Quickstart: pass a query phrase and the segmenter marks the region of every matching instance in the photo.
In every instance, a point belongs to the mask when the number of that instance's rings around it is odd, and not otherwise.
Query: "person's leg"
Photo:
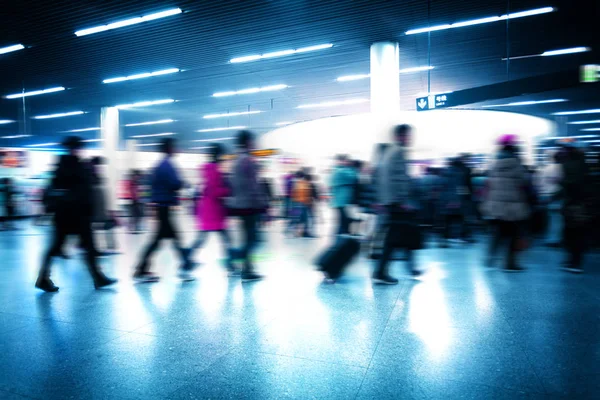
[[[199,231],[195,240],[190,248],[190,257],[191,259],[193,253],[197,250],[203,246],[208,236],[209,231]]]
[[[518,269],[517,261],[516,260],[518,251],[519,231],[519,223],[512,221],[503,221],[505,228],[506,236],[509,241],[506,265],[506,269]]]
[[[224,254],[225,252],[225,263],[226,267],[230,272],[235,270],[233,263],[233,255],[232,242],[229,233],[226,229],[218,231],[219,235],[221,238]]]
[[[80,225],[78,231],[81,245],[85,252],[86,264],[94,282],[95,288],[100,288],[115,283],[116,280],[108,278],[100,271],[97,262],[97,250],[95,246],[91,224],[90,220],[84,219],[80,221]]]
[[[50,279],[52,259],[62,253],[62,248],[67,236],[67,231],[62,224],[55,224],[55,228],[53,233],[52,244],[46,252],[43,258],[36,283],[36,287],[37,287],[45,291],[50,291],[50,292],[58,290],[58,286],[57,288]]]
[[[496,220],[490,221],[492,230],[490,240],[490,244],[488,252],[488,261],[487,259],[488,266],[492,266],[492,264],[502,242],[503,238],[502,221]]]
[[[256,243],[256,215],[252,214],[253,215],[246,215],[242,217],[242,222],[244,240],[244,244],[241,251],[241,257],[243,260],[242,279],[249,280],[260,279],[259,275],[255,274],[252,259],[252,253]]]
[[[377,268],[373,276],[373,280],[377,283],[389,284],[393,284],[398,283],[397,279],[393,278],[389,275],[388,268],[391,257],[395,249],[392,239],[391,235],[393,235],[390,228],[385,234],[385,238],[383,242],[383,246],[381,254],[379,259],[377,262]]]
[[[340,217],[340,221],[339,234],[349,234],[350,225],[351,221],[346,207],[340,207],[339,209]]]
[[[164,211],[169,207],[158,207],[158,223],[157,230],[152,240],[149,244],[145,250],[141,259],[136,269],[136,275],[139,276],[144,275],[149,273],[149,260],[152,255],[156,250],[164,237],[167,226],[166,218],[168,217],[168,211]]]
[[[191,268],[191,264],[189,262],[189,258],[190,250],[184,247],[181,239],[177,227],[172,219],[171,212],[172,211],[171,207],[165,206],[167,207],[162,207],[164,215],[163,218],[165,226],[165,236],[172,239],[174,247],[175,247],[179,254],[181,262],[181,267],[187,269]]]

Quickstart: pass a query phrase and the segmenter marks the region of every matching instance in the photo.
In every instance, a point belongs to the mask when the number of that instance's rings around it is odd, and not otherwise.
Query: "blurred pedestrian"
[[[137,234],[141,233],[142,227],[141,227],[143,215],[143,208],[141,187],[142,181],[142,177],[140,171],[136,170],[131,170],[130,177],[128,184],[129,200],[130,223],[129,225],[130,233]]]
[[[90,170],[92,182],[92,219],[93,227],[97,230],[103,231],[105,235],[106,247],[108,252],[100,252],[96,255],[107,255],[116,252],[116,244],[114,230],[117,225],[115,216],[108,210],[106,196],[105,179],[102,177],[100,167],[106,163],[102,157],[97,156],[90,160]]]
[[[257,242],[257,229],[258,219],[266,206],[265,194],[261,190],[256,162],[250,153],[254,147],[254,135],[249,131],[244,130],[239,132],[237,138],[238,154],[232,169],[231,182],[232,193],[231,206],[235,214],[241,218],[243,235],[243,244],[237,255],[243,264],[241,276],[242,281],[250,281],[259,280],[264,277],[256,273],[252,258]]]
[[[589,188],[590,182],[584,152],[572,145],[565,147],[562,163],[562,177],[560,181],[560,190],[559,195],[563,200],[562,212],[564,217],[564,243],[568,256],[563,266],[566,271],[577,273],[583,273],[583,258],[587,245],[587,234],[590,218],[589,203]]]
[[[12,178],[2,178],[2,186],[0,189],[0,195],[2,196],[3,204],[4,217],[3,218],[3,229],[9,230],[11,229],[15,229],[14,221],[16,217],[16,202],[15,200],[16,192]]]
[[[562,161],[563,153],[556,151],[549,159],[547,163],[542,169],[538,177],[538,186],[542,202],[545,206],[548,214],[548,225],[546,229],[545,245],[549,247],[562,247],[563,224],[562,205],[563,200],[558,195],[560,191],[563,171],[562,166]]]
[[[203,246],[210,232],[218,233],[221,239],[225,253],[225,265],[227,269],[231,274],[235,273],[235,268],[232,259],[232,241],[226,225],[227,212],[225,201],[226,197],[230,195],[230,190],[220,169],[220,165],[224,151],[222,145],[218,143],[213,143],[210,147],[210,161],[201,168],[201,179],[203,186],[198,203],[198,208],[196,212],[198,235],[196,240],[190,250],[190,259],[193,259],[194,252]]]
[[[295,183],[292,195],[295,204],[298,210],[299,217],[297,226],[294,227],[296,228],[300,227],[302,231],[298,234],[305,238],[309,238],[313,237],[310,228],[310,223],[309,219],[313,201],[312,190],[308,174],[302,171],[301,170]]]
[[[77,235],[86,254],[86,263],[97,289],[114,284],[117,280],[106,277],[98,267],[96,257],[97,251],[95,247],[92,231],[92,177],[89,170],[79,156],[79,152],[83,145],[81,138],[74,136],[70,136],[63,143],[69,154],[61,156],[50,187],[49,199],[54,214],[54,229],[52,243],[44,257],[35,286],[47,292],[56,292],[59,288],[50,280],[52,259],[62,253],[62,248],[68,235]]]
[[[337,164],[331,178],[330,184],[332,197],[332,206],[337,211],[338,217],[338,222],[336,234],[350,234],[350,225],[352,221],[348,208],[352,202],[354,197],[356,184],[358,178],[355,170],[351,167],[351,162],[346,155],[338,155],[336,159]]]
[[[500,148],[488,174],[487,189],[483,205],[483,213],[490,219],[495,231],[492,238],[489,250],[487,264],[493,266],[495,257],[503,241],[508,240],[508,248],[505,266],[505,271],[510,272],[524,271],[517,261],[517,253],[525,247],[524,226],[530,215],[531,208],[528,202],[528,192],[529,179],[527,170],[522,164],[518,156],[517,137],[513,135],[504,135],[499,142]]]
[[[386,152],[382,163],[379,169],[378,186],[378,192],[379,202],[383,207],[385,222],[380,228],[387,230],[383,241],[383,249],[373,276],[373,282],[380,284],[397,284],[398,280],[389,274],[388,267],[390,260],[395,249],[400,248],[406,251],[407,266],[412,276],[418,276],[421,272],[416,269],[413,251],[421,246],[420,231],[416,219],[417,204],[415,200],[414,189],[409,176],[406,156],[412,133],[412,126],[404,124],[393,127],[393,144]]]
[[[145,283],[158,281],[159,277],[150,272],[150,258],[157,249],[163,239],[172,239],[180,258],[179,277],[186,281],[193,279],[190,274],[193,268],[193,264],[189,259],[189,250],[184,248],[177,229],[172,218],[172,208],[179,203],[178,192],[184,187],[184,183],[180,178],[178,173],[173,164],[172,159],[175,153],[175,139],[166,137],[161,144],[161,150],[164,156],[154,169],[151,178],[151,201],[155,204],[158,216],[158,225],[151,242],[145,250],[135,270],[134,279],[138,282]]]

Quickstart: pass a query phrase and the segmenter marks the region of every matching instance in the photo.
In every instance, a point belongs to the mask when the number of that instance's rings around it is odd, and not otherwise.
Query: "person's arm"
[[[184,184],[180,177],[176,168],[169,162],[168,164],[167,162],[167,170],[166,168],[167,179],[172,190],[177,191],[181,190],[183,188]]]

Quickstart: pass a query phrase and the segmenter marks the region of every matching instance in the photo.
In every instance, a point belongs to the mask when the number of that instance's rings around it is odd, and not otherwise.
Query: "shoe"
[[[579,267],[572,265],[566,265],[562,267],[563,270],[569,272],[577,274],[579,274],[583,273],[583,269],[580,267]]]
[[[94,286],[96,290],[97,290],[101,288],[109,286],[114,284],[117,283],[117,279],[109,278],[107,277],[103,277],[94,282]]]
[[[390,276],[386,274],[382,274],[380,275],[374,275],[373,277],[373,281],[375,284],[379,284],[392,285],[398,284],[399,280]]]
[[[159,277],[151,273],[142,273],[136,272],[133,277],[134,281],[138,282],[139,283],[152,283],[157,282],[159,281]]]
[[[180,269],[178,273],[178,276],[182,281],[187,282],[195,281],[196,279],[195,277],[191,275],[191,271],[189,270],[184,269]]]
[[[265,277],[264,276],[251,272],[242,272],[241,275],[242,282],[246,282],[253,281],[261,280]]]
[[[46,292],[57,292],[59,289],[59,287],[55,286],[53,282],[48,278],[38,278],[38,279],[35,284],[35,287],[42,290]]]
[[[525,271],[525,269],[519,266],[515,265],[513,266],[507,267],[503,270],[506,272],[521,272]]]
[[[422,275],[423,273],[424,272],[419,270],[413,269],[411,269],[410,272],[413,277],[417,277]]]

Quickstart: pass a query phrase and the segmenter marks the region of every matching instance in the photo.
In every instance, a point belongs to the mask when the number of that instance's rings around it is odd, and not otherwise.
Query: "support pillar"
[[[127,173],[138,168],[138,162],[137,155],[138,157],[137,148],[137,140],[130,139],[126,141],[126,157],[125,166],[127,169]]]
[[[115,211],[118,209],[118,200],[120,179],[119,178],[119,169],[118,150],[120,134],[119,131],[120,127],[119,122],[119,110],[115,107],[103,107],[101,110],[101,129],[102,141],[102,155],[106,161],[105,169],[107,209]]]
[[[371,45],[370,52],[370,60],[371,112],[375,114],[396,115],[400,110],[399,73],[399,52],[398,43],[394,42],[377,42]]]

